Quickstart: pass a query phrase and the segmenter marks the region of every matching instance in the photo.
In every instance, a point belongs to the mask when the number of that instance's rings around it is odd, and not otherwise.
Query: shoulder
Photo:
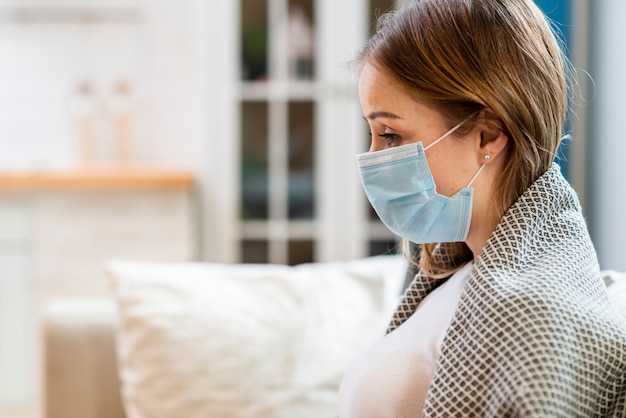
[[[508,285],[489,285],[477,286],[470,283],[444,340],[432,392],[451,397],[463,393],[467,387],[479,388],[475,391],[476,401],[488,409],[497,408],[499,415],[516,414],[520,416],[545,416],[569,411],[572,416],[580,412],[571,410],[572,405],[583,408],[596,408],[595,401],[615,398],[615,393],[626,393],[626,330],[604,310],[604,304],[595,302],[590,297],[586,302],[568,300],[567,295],[559,294],[557,287],[541,288],[546,279],[538,278],[534,287],[529,280],[517,280],[510,276],[501,276],[490,281],[509,281]],[[590,394],[593,399],[588,405],[579,403]],[[459,385],[448,386],[455,379],[459,379]]]

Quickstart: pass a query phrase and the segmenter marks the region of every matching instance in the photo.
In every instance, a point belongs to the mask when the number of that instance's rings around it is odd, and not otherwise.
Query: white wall
[[[587,151],[589,155],[588,184],[588,211],[591,234],[599,254],[601,268],[608,269],[626,270],[626,125],[626,49],[624,45],[626,38],[626,2],[622,0],[594,0],[590,6],[591,20],[590,70],[595,86],[595,92],[591,91],[590,102],[590,126],[587,144]]]
[[[5,0],[0,3],[0,169],[21,168],[37,168],[72,164],[78,160],[76,133],[68,107],[77,83],[81,80],[89,80],[94,86],[99,119],[97,132],[102,160],[110,160],[110,121],[105,110],[114,84],[120,77],[130,81],[133,104],[134,154],[138,162],[190,168],[198,166],[198,153],[191,120],[194,90],[192,82],[192,34],[188,26],[193,13],[189,1],[147,0],[93,0],[37,1],[31,0],[9,1]],[[86,24],[85,19],[96,19]]]

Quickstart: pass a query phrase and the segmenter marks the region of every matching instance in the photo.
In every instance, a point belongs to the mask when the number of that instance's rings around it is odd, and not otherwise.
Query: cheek
[[[442,149],[441,152],[427,156],[430,169],[433,176],[438,193],[448,197],[452,196],[465,187],[472,175],[467,176],[467,170],[466,163],[464,158],[460,158],[453,152],[448,152]]]
[[[439,170],[431,166],[431,171],[433,175],[436,187],[437,193],[449,197],[453,195],[457,192],[462,188],[458,186],[450,174],[449,170]]]

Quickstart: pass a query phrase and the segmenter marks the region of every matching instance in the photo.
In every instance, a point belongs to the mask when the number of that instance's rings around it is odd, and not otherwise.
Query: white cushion
[[[342,375],[356,357],[383,334],[398,300],[407,265],[401,256],[381,256],[351,262],[306,264],[294,267],[271,265],[232,265],[201,263],[160,263],[113,261],[107,265],[113,281],[121,322],[117,343],[123,399],[128,418],[175,417],[221,417],[324,418],[337,416],[337,391]]]

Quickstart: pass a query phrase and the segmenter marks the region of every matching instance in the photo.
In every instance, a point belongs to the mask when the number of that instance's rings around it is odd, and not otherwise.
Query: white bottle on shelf
[[[109,109],[112,125],[112,129],[115,157],[116,162],[122,165],[126,165],[130,163],[132,158],[131,144],[132,140],[131,123],[132,113],[132,109],[130,97],[130,85],[127,80],[121,79],[116,82],[113,88],[113,93],[109,105]]]
[[[93,90],[92,84],[88,81],[83,81],[77,84],[75,93],[70,103],[70,111],[76,130],[80,162],[85,165],[93,165],[96,161],[95,113]]]

